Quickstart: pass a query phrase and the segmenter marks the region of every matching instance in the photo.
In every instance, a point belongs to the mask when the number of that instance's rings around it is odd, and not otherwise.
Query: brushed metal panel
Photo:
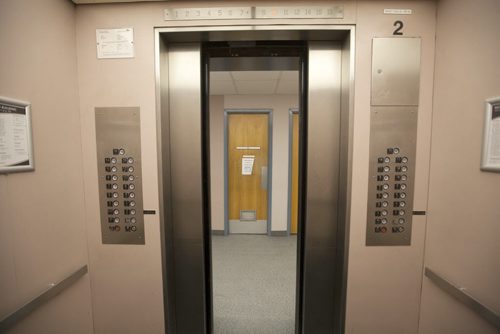
[[[302,327],[302,332],[309,333],[332,333],[335,305],[334,294],[335,278],[336,274],[335,267],[337,227],[338,222],[340,133],[341,49],[339,44],[332,42],[310,42],[308,55],[309,65],[308,79],[307,142],[306,216],[304,238],[304,249]]]
[[[174,263],[176,332],[181,333],[206,333],[206,327],[205,280],[204,273],[205,269],[204,256],[202,180],[201,87],[201,61],[199,44],[180,44],[169,46],[168,51],[169,104],[170,140],[171,221],[173,237]]]
[[[95,108],[98,180],[101,220],[102,243],[107,244],[144,244],[144,230],[142,184],[140,125],[140,111],[138,107]]]
[[[421,38],[392,37],[390,38],[374,38],[372,46],[372,81],[371,104],[375,106],[390,105],[418,105],[419,101],[420,68],[421,42]]]
[[[417,107],[407,106],[409,107],[372,107],[371,118],[369,174],[368,209],[366,239],[366,245],[370,246],[381,245],[411,245],[411,239],[416,148],[417,120],[418,116]],[[387,167],[389,171],[382,171]],[[404,175],[405,179],[398,180],[403,177]],[[383,180],[384,176],[388,180]]]

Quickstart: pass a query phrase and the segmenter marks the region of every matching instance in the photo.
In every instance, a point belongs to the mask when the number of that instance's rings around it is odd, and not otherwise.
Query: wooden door
[[[292,151],[291,149],[292,156],[291,161],[292,165],[291,172],[292,173],[291,178],[291,232],[292,234],[296,234],[298,230],[298,169],[299,161],[298,157],[299,149],[299,120],[298,113],[292,113]]]
[[[256,211],[256,220],[267,222],[268,206],[267,176],[268,160],[269,122],[269,114],[251,114],[228,114],[228,214],[229,220],[240,220],[240,211]],[[242,175],[243,158],[254,158],[253,167],[250,175]]]

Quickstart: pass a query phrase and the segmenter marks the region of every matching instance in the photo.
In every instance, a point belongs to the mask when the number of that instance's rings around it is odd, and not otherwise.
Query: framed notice
[[[486,100],[485,120],[484,127],[484,135],[482,155],[481,168],[482,170],[489,171],[500,172],[500,97],[499,97]]]
[[[34,170],[33,151],[32,147],[31,122],[30,103],[3,97],[0,97],[0,173],[9,173]]]

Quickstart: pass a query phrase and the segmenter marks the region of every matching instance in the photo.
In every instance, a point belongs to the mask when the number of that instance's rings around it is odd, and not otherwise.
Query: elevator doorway
[[[346,219],[347,178],[343,177],[348,173],[349,116],[352,109],[350,95],[352,84],[349,80],[353,61],[350,46],[353,29],[306,34],[294,30],[289,34],[280,31],[280,39],[276,39],[274,27],[268,27],[269,31],[247,31],[244,36],[235,31],[212,34],[187,34],[183,36],[178,32],[158,31],[158,55],[159,151],[161,155],[160,178],[162,199],[164,292],[166,328],[172,333],[214,333],[212,274],[212,226],[211,202],[222,199],[211,194],[210,143],[210,116],[206,109],[209,102],[209,61],[203,41],[212,38],[224,52],[236,52],[232,58],[240,62],[244,52],[263,52],[262,58],[280,58],[277,49],[291,50],[299,60],[300,84],[298,125],[299,137],[298,199],[295,320],[292,333],[342,333],[345,313],[345,283],[347,248]]]

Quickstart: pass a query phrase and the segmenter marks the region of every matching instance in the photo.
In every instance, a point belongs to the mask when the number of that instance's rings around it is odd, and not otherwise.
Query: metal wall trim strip
[[[0,332],[3,332],[12,327],[39,307],[56,296],[75,283],[76,281],[87,273],[88,273],[88,267],[89,266],[85,265],[80,268],[59,282],[54,284],[48,289],[44,292],[21,307],[0,321]]]
[[[496,327],[500,329],[500,315],[493,310],[488,307],[466,292],[466,289],[455,284],[442,277],[431,269],[427,267],[425,269],[425,276],[427,277],[440,288],[465,305],[474,311],[491,324]]]

